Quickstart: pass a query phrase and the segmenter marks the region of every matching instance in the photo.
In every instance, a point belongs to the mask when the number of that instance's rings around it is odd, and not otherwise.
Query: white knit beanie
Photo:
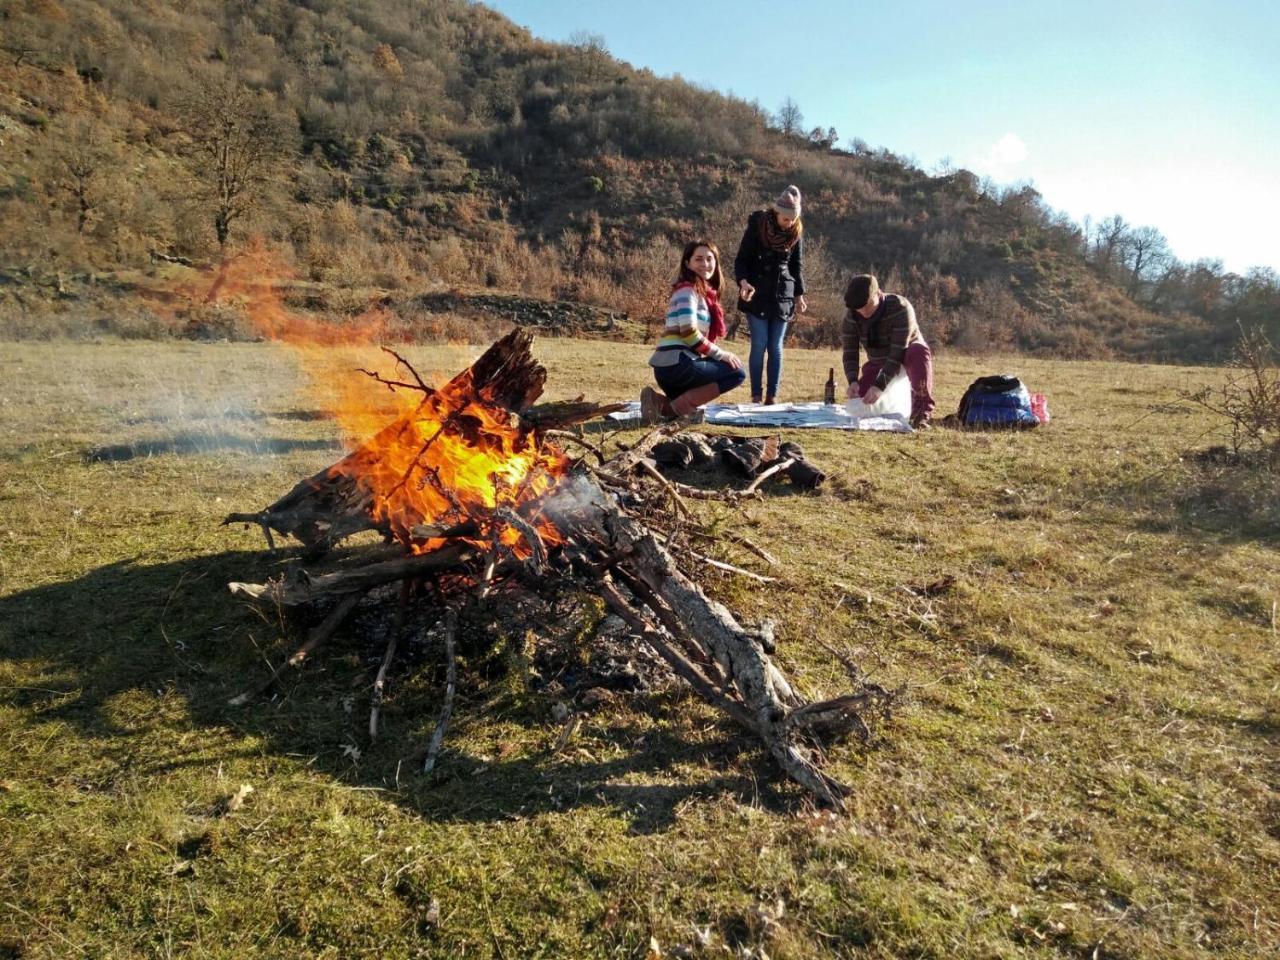
[[[799,188],[794,185],[789,185],[776,199],[773,204],[775,209],[780,212],[789,214],[799,218],[801,214],[801,194]]]

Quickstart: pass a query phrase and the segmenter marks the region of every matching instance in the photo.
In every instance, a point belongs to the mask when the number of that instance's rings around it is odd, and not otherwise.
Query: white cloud
[[[1013,165],[1024,161],[1028,155],[1028,149],[1024,141],[1016,134],[1008,131],[990,149],[986,158],[986,165],[990,167],[1001,167]]]

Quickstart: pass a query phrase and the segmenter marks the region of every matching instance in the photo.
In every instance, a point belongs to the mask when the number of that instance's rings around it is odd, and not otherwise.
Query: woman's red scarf
[[[702,296],[707,302],[710,321],[706,338],[713,343],[726,334],[727,329],[723,307],[720,303],[718,291],[705,283],[699,284],[686,280],[677,282],[673,287],[673,291],[686,287],[693,289]]]

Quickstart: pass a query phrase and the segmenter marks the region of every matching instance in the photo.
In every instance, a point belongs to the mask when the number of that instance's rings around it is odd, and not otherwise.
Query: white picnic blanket
[[[857,417],[850,415],[843,404],[826,404],[818,402],[803,403],[755,404],[710,404],[704,407],[705,423],[709,425],[856,430],[907,433],[913,432],[906,418],[898,414]],[[608,415],[610,419],[621,421],[640,419],[640,403],[634,400],[624,409]]]

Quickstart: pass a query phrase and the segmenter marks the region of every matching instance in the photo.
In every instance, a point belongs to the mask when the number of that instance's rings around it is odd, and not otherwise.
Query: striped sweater
[[[666,317],[664,331],[649,362],[652,367],[675,366],[687,351],[697,358],[722,359],[723,351],[706,337],[710,324],[710,313],[706,300],[690,285],[681,285],[674,290],[671,296]]]

